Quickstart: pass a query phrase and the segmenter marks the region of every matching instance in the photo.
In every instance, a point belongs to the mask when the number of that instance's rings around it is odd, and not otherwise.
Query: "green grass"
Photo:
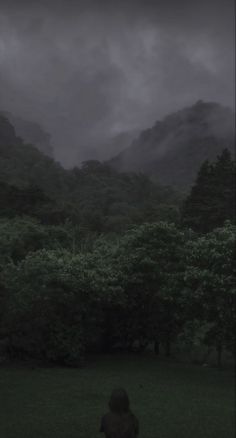
[[[232,371],[221,371],[216,369],[165,362],[159,362],[156,358],[147,356],[141,357],[114,356],[101,358],[89,363],[85,369],[43,368],[30,369],[20,368],[0,368],[0,438],[99,438],[98,430],[101,416],[106,410],[107,400],[113,387],[119,385],[125,386],[129,393],[133,410],[139,419],[141,428],[140,438],[231,438],[235,437],[234,414],[234,381]]]

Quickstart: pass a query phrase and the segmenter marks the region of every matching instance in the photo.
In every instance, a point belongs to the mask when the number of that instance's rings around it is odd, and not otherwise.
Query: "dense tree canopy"
[[[183,223],[188,226],[199,232],[207,232],[215,228],[223,225],[225,220],[230,219],[233,223],[235,220],[235,206],[236,192],[235,188],[236,178],[236,167],[235,162],[231,157],[230,152],[226,149],[218,157],[215,163],[204,162],[199,171],[196,182],[192,188],[190,195],[187,198],[184,204],[183,213]]]
[[[216,347],[219,355],[218,360],[220,365],[221,359],[221,355],[223,347],[227,346],[233,349],[234,345],[235,313],[235,286],[236,274],[234,261],[235,259],[235,238],[236,228],[228,222],[224,227],[215,230],[203,237],[189,241],[187,247],[187,263],[184,276],[185,292],[188,298],[187,311],[189,320],[200,321],[200,326],[205,328],[204,340],[208,345]]]
[[[235,164],[227,150],[223,151],[215,163],[204,162],[191,192],[184,203],[180,219],[181,197],[171,189],[157,185],[143,174],[119,173],[106,164],[95,161],[86,162],[79,168],[67,170],[15,136],[14,130],[5,118],[0,116],[0,358],[5,355],[8,359],[28,358],[70,365],[81,365],[86,354],[93,352],[110,352],[117,349],[142,351],[151,346],[158,355],[162,349],[168,357],[172,351],[172,346],[186,342],[192,346],[197,338],[202,346],[217,350],[219,365],[223,349],[233,352],[234,338],[234,326],[235,272],[233,266],[235,247],[234,184]]]

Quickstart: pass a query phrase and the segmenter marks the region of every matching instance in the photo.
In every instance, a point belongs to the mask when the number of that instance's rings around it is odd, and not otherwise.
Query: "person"
[[[122,388],[114,389],[111,395],[109,403],[109,412],[102,417],[100,432],[105,434],[105,438],[137,438],[139,431],[139,424],[137,419],[130,409],[129,398],[126,391]]]

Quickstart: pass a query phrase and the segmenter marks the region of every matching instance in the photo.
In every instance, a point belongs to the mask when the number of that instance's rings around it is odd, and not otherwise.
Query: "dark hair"
[[[129,411],[129,398],[126,392],[123,388],[117,388],[115,389],[114,389],[111,395],[109,403],[110,410],[114,413],[124,413]]]

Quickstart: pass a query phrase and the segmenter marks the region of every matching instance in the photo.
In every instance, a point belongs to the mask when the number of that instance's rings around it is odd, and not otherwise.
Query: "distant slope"
[[[116,170],[123,171],[141,171],[157,179],[161,184],[168,185],[183,189],[188,188],[193,182],[196,176],[198,170],[202,162],[207,159],[214,160],[219,153],[226,147],[233,152],[234,146],[234,114],[232,110],[215,103],[207,103],[200,101],[191,107],[185,108],[164,118],[162,121],[158,121],[151,129],[146,130],[141,133],[137,140],[133,141],[130,147],[112,159],[110,163]]]
[[[110,159],[121,152],[129,147],[133,140],[139,136],[140,130],[134,129],[136,130],[124,131],[106,138],[102,141],[98,143],[97,141],[93,144],[90,143],[88,150],[90,155],[94,159],[101,160],[101,161]]]
[[[174,221],[180,200],[178,195],[174,191],[162,187],[154,183],[145,175],[127,174],[119,173],[106,164],[95,160],[83,163],[82,167],[69,170],[64,169],[61,165],[41,152],[32,145],[26,144],[20,138],[16,136],[14,128],[5,116],[0,116],[0,195],[3,199],[2,206],[6,212],[12,211],[29,212],[29,207],[33,200],[36,204],[36,213],[39,218],[38,206],[44,209],[41,216],[45,214],[45,208],[50,214],[50,220],[56,211],[64,218],[75,218],[76,223],[93,231],[119,231],[131,224],[160,219],[172,216]],[[12,202],[8,201],[8,196],[12,197]]]
[[[27,121],[10,113],[11,112],[1,111],[2,114],[5,115],[14,127],[17,136],[21,137],[26,143],[33,144],[39,150],[48,156],[53,157],[53,148],[50,142],[50,135],[46,132],[43,129],[40,125],[36,123],[31,121]]]
[[[40,151],[33,145],[24,143],[20,137],[17,137],[15,130],[13,126],[6,117],[0,114],[0,180],[7,183],[21,188],[30,185],[37,185],[50,196],[57,198],[67,194],[67,187],[69,176],[69,172],[63,169],[61,165],[57,163],[51,158],[47,156]]]

